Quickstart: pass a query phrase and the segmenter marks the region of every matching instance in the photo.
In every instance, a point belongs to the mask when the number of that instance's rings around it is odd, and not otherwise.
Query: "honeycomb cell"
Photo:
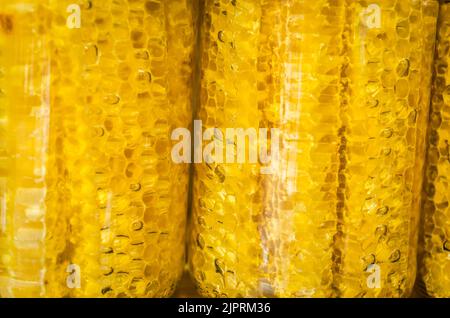
[[[442,3],[440,10],[436,51],[436,57],[434,67],[434,80],[432,90],[432,98],[428,136],[428,143],[427,162],[425,170],[425,178],[422,195],[423,199],[424,221],[421,235],[420,262],[420,276],[422,285],[420,285],[429,296],[450,298],[450,246],[449,242],[450,232],[448,197],[449,155],[449,126],[448,108],[450,104],[448,97],[448,89],[450,81],[450,71],[448,67],[450,56],[449,50],[450,46],[448,40],[450,36],[450,3]]]
[[[206,129],[247,128],[279,129],[279,156],[274,156],[270,168],[263,164],[207,162],[195,165],[192,225],[189,260],[191,271],[200,292],[205,296],[254,297],[398,297],[410,294],[414,279],[420,185],[431,74],[432,49],[437,15],[437,1],[305,1],[279,1],[205,1],[202,9],[200,103],[198,115]],[[224,139],[218,133],[213,139],[222,147],[239,144],[234,140]],[[276,135],[269,134],[268,149],[276,145]]]

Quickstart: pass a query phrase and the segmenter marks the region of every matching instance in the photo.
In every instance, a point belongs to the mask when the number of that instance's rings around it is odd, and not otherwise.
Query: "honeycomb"
[[[278,128],[280,132],[280,156],[273,163],[272,174],[261,174],[261,164],[204,163],[195,165],[192,226],[189,247],[191,272],[203,296],[224,297],[398,297],[410,294],[415,274],[415,255],[419,202],[417,195],[420,191],[428,104],[434,34],[437,15],[437,1],[352,1],[348,0],[284,1],[206,0],[202,9],[200,106],[197,114],[206,128]],[[219,140],[218,144],[235,144],[234,140]]]
[[[50,118],[45,122],[33,122],[22,128],[26,134],[36,127],[42,130],[41,140],[48,148],[38,143],[24,143],[28,135],[5,135],[16,145],[43,158],[39,161],[29,156],[30,163],[20,166],[31,167],[42,162],[45,181],[38,191],[25,193],[27,202],[34,207],[40,194],[45,203],[40,212],[40,236],[24,227],[29,221],[15,212],[16,229],[28,235],[28,250],[15,252],[13,233],[7,232],[2,235],[7,243],[1,246],[7,260],[13,256],[21,260],[32,256],[41,262],[32,260],[23,265],[25,270],[40,274],[39,292],[24,286],[35,282],[26,276],[16,292],[2,296],[129,297],[162,297],[171,295],[183,269],[188,176],[188,166],[174,164],[171,157],[171,132],[177,127],[189,127],[191,120],[191,82],[194,39],[194,21],[193,0],[174,0],[164,1],[124,0],[90,1],[50,0],[46,2],[35,1],[33,8],[45,7],[45,18],[33,11],[19,18],[30,23],[40,21],[34,28],[42,32],[42,36],[13,34],[15,39],[29,43],[45,40],[45,57],[38,63],[36,57],[37,47],[20,55],[34,63],[32,72]],[[11,290],[11,276],[19,267],[10,261],[1,266],[0,273],[6,273],[5,291]],[[18,89],[7,99],[16,102],[24,97],[23,82],[11,81]],[[34,97],[21,115],[20,122],[24,122],[38,98]],[[8,192],[18,191],[11,177],[7,176],[5,186]],[[11,127],[22,127],[14,117],[20,115],[6,113]],[[7,207],[6,217],[13,218],[13,206]],[[24,78],[24,68],[16,70]],[[15,165],[10,171],[20,172]],[[20,17],[12,15],[13,23]],[[7,229],[12,223],[7,219]],[[8,160],[14,157],[8,152]]]
[[[448,197],[449,155],[449,121],[448,112],[450,104],[450,71],[448,67],[450,60],[450,44],[448,40],[450,36],[450,3],[442,4],[440,11],[436,57],[434,68],[435,76],[432,91],[432,99],[430,120],[428,142],[427,163],[426,167],[423,197],[424,203],[424,227],[421,263],[421,277],[429,296],[450,298],[450,223],[449,219],[450,211],[448,204]]]
[[[397,297],[410,295],[415,276],[416,249],[421,169],[423,165],[425,132],[428,107],[433,47],[438,3],[434,1],[371,1],[380,7],[381,19],[379,27],[359,23],[358,14],[367,5],[366,1],[348,1],[349,14],[346,35],[349,39],[348,58],[345,73],[347,84],[346,99],[348,103],[344,106],[345,148],[343,152],[345,163],[339,175],[346,187],[342,189],[343,201],[340,229],[336,246],[340,252],[335,281],[339,297]],[[380,276],[369,283],[370,279],[367,275],[377,270]]]
[[[231,296],[240,293],[257,297],[259,279],[262,274],[259,270],[259,265],[262,261],[259,249],[259,231],[257,223],[247,221],[257,218],[262,205],[259,199],[260,191],[258,176],[259,171],[255,165],[243,163],[230,165],[196,164],[193,207],[195,211],[192,232],[194,248],[191,261],[198,266],[193,273],[197,281],[203,282],[202,293],[207,296]],[[201,68],[202,76],[200,92],[200,101],[202,106],[198,111],[198,118],[203,120],[204,128],[258,127],[261,118],[257,102],[258,95],[257,86],[258,32],[261,9],[257,1],[247,1],[238,6],[232,1],[207,1],[203,4],[206,8],[204,35]],[[241,190],[245,186],[246,191]]]

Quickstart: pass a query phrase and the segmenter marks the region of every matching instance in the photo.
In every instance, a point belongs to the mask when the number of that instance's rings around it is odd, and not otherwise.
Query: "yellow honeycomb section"
[[[20,42],[19,49],[33,43],[27,51],[1,58],[8,72],[15,71],[18,79],[9,81],[17,90],[5,89],[7,98],[6,119],[10,128],[22,130],[20,135],[6,133],[6,139],[25,154],[16,155],[7,144],[5,170],[29,179],[39,171],[45,181],[25,193],[20,192],[18,177],[5,174],[1,187],[7,191],[7,201],[14,201],[13,194],[21,193],[27,211],[40,214],[39,223],[32,223],[12,205],[5,209],[7,231],[2,233],[0,250],[4,252],[0,269],[0,291],[2,296],[136,297],[165,297],[172,293],[183,268],[188,176],[188,166],[173,164],[171,156],[171,132],[177,127],[189,127],[191,120],[191,86],[193,47],[195,42],[193,0],[146,1],[142,0],[124,1],[90,1],[51,0],[34,2],[32,11],[19,0],[9,15],[3,8],[0,12],[29,33],[24,36],[16,29],[8,34],[2,31],[1,38],[8,36]],[[35,104],[48,112],[38,112],[48,116],[38,122],[30,115]],[[18,250],[16,237],[10,228],[23,234],[27,250]],[[23,276],[19,282],[15,276],[21,265],[25,274],[39,273],[39,277]],[[28,93],[23,91],[23,84],[31,79],[35,82]],[[16,70],[10,67],[15,58],[25,59]],[[9,106],[11,102],[24,106],[21,113]],[[29,138],[34,129],[40,129],[35,141]],[[31,162],[18,164],[12,163],[22,157]],[[37,170],[35,164],[46,169]],[[42,207],[35,205],[43,200]]]
[[[415,275],[415,255],[418,214],[418,196],[421,182],[420,168],[423,163],[424,137],[428,106],[433,41],[437,14],[437,1],[331,1],[280,1],[211,0],[204,2],[201,36],[201,94],[198,116],[207,128],[280,128],[280,157],[274,162],[272,174],[260,174],[261,164],[199,164],[195,166],[192,229],[190,240],[190,268],[201,293],[207,296],[254,297],[396,297],[409,295]]]
[[[427,162],[423,195],[424,203],[424,240],[422,248],[423,257],[421,261],[421,276],[428,294],[435,297],[450,297],[450,210],[448,204],[448,179],[450,175],[449,153],[450,127],[449,111],[450,103],[450,70],[448,66],[450,62],[450,4],[446,3],[441,6],[440,12],[435,65],[434,69],[435,75],[432,91],[432,100],[428,141]]]
[[[345,147],[342,153],[346,161],[340,172],[340,177],[345,184],[342,218],[337,247],[341,252],[335,283],[340,297],[398,297],[410,294],[415,277],[416,248],[420,178],[424,155],[423,148],[430,87],[433,43],[438,5],[435,1],[371,1],[371,6],[367,7],[367,1],[347,1],[348,21],[346,32],[348,39],[348,63],[345,68],[347,103],[344,107]],[[360,20],[360,12],[365,12]]]
[[[67,38],[61,44],[73,43],[73,49],[58,50],[61,54],[59,62],[62,69],[67,67],[67,63],[81,63],[67,69],[78,73],[75,77],[64,71],[62,81],[78,78],[72,93],[55,90],[59,93],[72,94],[73,99],[67,99],[68,105],[60,107],[70,109],[64,128],[68,136],[64,148],[67,159],[68,193],[70,199],[71,249],[70,262],[81,269],[81,288],[74,288],[71,295],[78,297],[102,296],[107,297],[166,296],[171,294],[182,269],[188,167],[172,165],[170,134],[176,127],[187,127],[191,119],[190,100],[191,59],[194,40],[192,3],[188,1],[132,1],[121,3],[114,1],[91,2],[80,3],[82,29],[66,32],[63,18],[55,17],[62,33],[54,38]],[[55,5],[62,8],[56,11],[64,16],[64,3],[55,0]],[[73,125],[72,116],[79,118],[78,125]]]
[[[262,2],[263,13],[260,29],[260,52],[258,67],[260,75],[258,86],[260,97],[259,106],[263,114],[260,127],[281,128],[280,158],[274,162],[273,173],[261,178],[263,205],[259,228],[264,257],[268,259],[263,268],[270,273],[268,281],[274,295],[289,297],[331,297],[333,257],[333,236],[336,230],[337,217],[334,212],[337,202],[339,131],[341,125],[339,114],[340,87],[343,43],[342,36],[345,20],[344,1],[318,1],[308,4],[297,1],[283,2]],[[324,22],[319,25],[310,23],[318,17]],[[272,28],[275,20],[276,33]]]
[[[259,169],[255,164],[230,164],[232,165],[210,164],[196,164],[193,207],[194,213],[192,237],[193,247],[191,261],[196,266],[193,273],[198,282],[202,282],[202,293],[207,296],[231,296],[244,295],[259,296],[259,280],[264,274],[259,267],[262,261],[258,224],[248,221],[258,217],[261,208],[259,180]],[[203,120],[203,128],[246,128],[258,126],[262,115],[258,111],[257,71],[258,55],[259,20],[261,16],[261,8],[258,1],[247,1],[236,6],[234,1],[205,1],[206,13],[204,17],[202,62],[201,99],[202,106],[199,110],[199,118]]]

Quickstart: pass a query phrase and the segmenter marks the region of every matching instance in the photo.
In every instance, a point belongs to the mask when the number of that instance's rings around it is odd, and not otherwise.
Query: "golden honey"
[[[201,83],[198,116],[206,128],[279,128],[280,140],[279,158],[273,162],[271,174],[261,173],[261,164],[204,163],[195,165],[192,226],[190,241],[190,268],[201,293],[206,296],[251,297],[397,297],[409,295],[414,281],[419,202],[417,195],[420,191],[433,49],[438,5],[436,1],[295,1],[267,1],[204,1],[201,32]],[[234,140],[219,140],[219,143],[235,144]]]
[[[1,235],[0,295],[6,297],[70,296],[75,297],[163,297],[172,293],[183,268],[188,175],[188,166],[174,164],[170,155],[172,129],[189,126],[191,119],[191,75],[194,40],[194,21],[193,0],[153,1],[88,1],[50,0],[48,1],[13,1],[1,6],[2,27],[0,37],[2,70],[6,69],[5,101],[0,104],[2,120],[1,187],[6,206],[1,213],[6,219]],[[8,29],[9,21],[15,27]]]
[[[377,21],[378,17],[369,18],[365,27],[357,26],[358,13],[365,9],[362,1],[348,3],[350,23],[347,30],[347,36],[352,39],[348,48],[348,64],[345,71],[348,76],[347,104],[345,114],[345,164],[339,175],[345,182],[344,198],[338,248],[342,251],[335,281],[341,297],[367,296],[372,297],[397,297],[410,295],[415,278],[416,248],[421,173],[424,160],[424,142],[428,112],[429,92],[437,10],[438,4],[434,1],[375,1],[374,14],[381,14],[381,20]],[[379,273],[379,282],[376,278],[368,281],[367,273]],[[370,16],[370,10],[365,13]]]
[[[448,65],[450,58],[449,48],[450,28],[450,3],[442,3],[440,10],[434,70],[434,80],[432,90],[432,98],[428,139],[427,166],[426,164],[423,197],[424,216],[420,263],[421,267],[420,276],[427,294],[434,297],[450,297],[450,233],[448,199],[449,153],[448,138],[449,130],[447,113],[450,102],[450,72]]]

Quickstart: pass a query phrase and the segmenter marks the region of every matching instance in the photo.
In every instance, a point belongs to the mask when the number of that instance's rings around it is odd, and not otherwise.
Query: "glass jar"
[[[433,49],[438,3],[434,1],[343,1],[285,1],[213,0],[204,2],[201,33],[201,87],[198,125],[203,127],[203,156],[198,155],[195,167],[192,226],[190,241],[190,268],[201,293],[206,296],[249,297],[407,297],[414,283],[421,180]]]
[[[189,171],[187,164],[175,164],[171,157],[171,134],[174,128],[189,127],[191,120],[191,84],[194,35],[193,0],[151,1],[130,1],[15,0],[0,4],[1,22],[2,67],[6,72],[5,103],[1,104],[4,127],[2,139],[2,188],[3,198],[0,248],[3,254],[0,270],[0,294],[4,297],[63,297],[164,297],[172,293],[184,267],[184,239]]]

